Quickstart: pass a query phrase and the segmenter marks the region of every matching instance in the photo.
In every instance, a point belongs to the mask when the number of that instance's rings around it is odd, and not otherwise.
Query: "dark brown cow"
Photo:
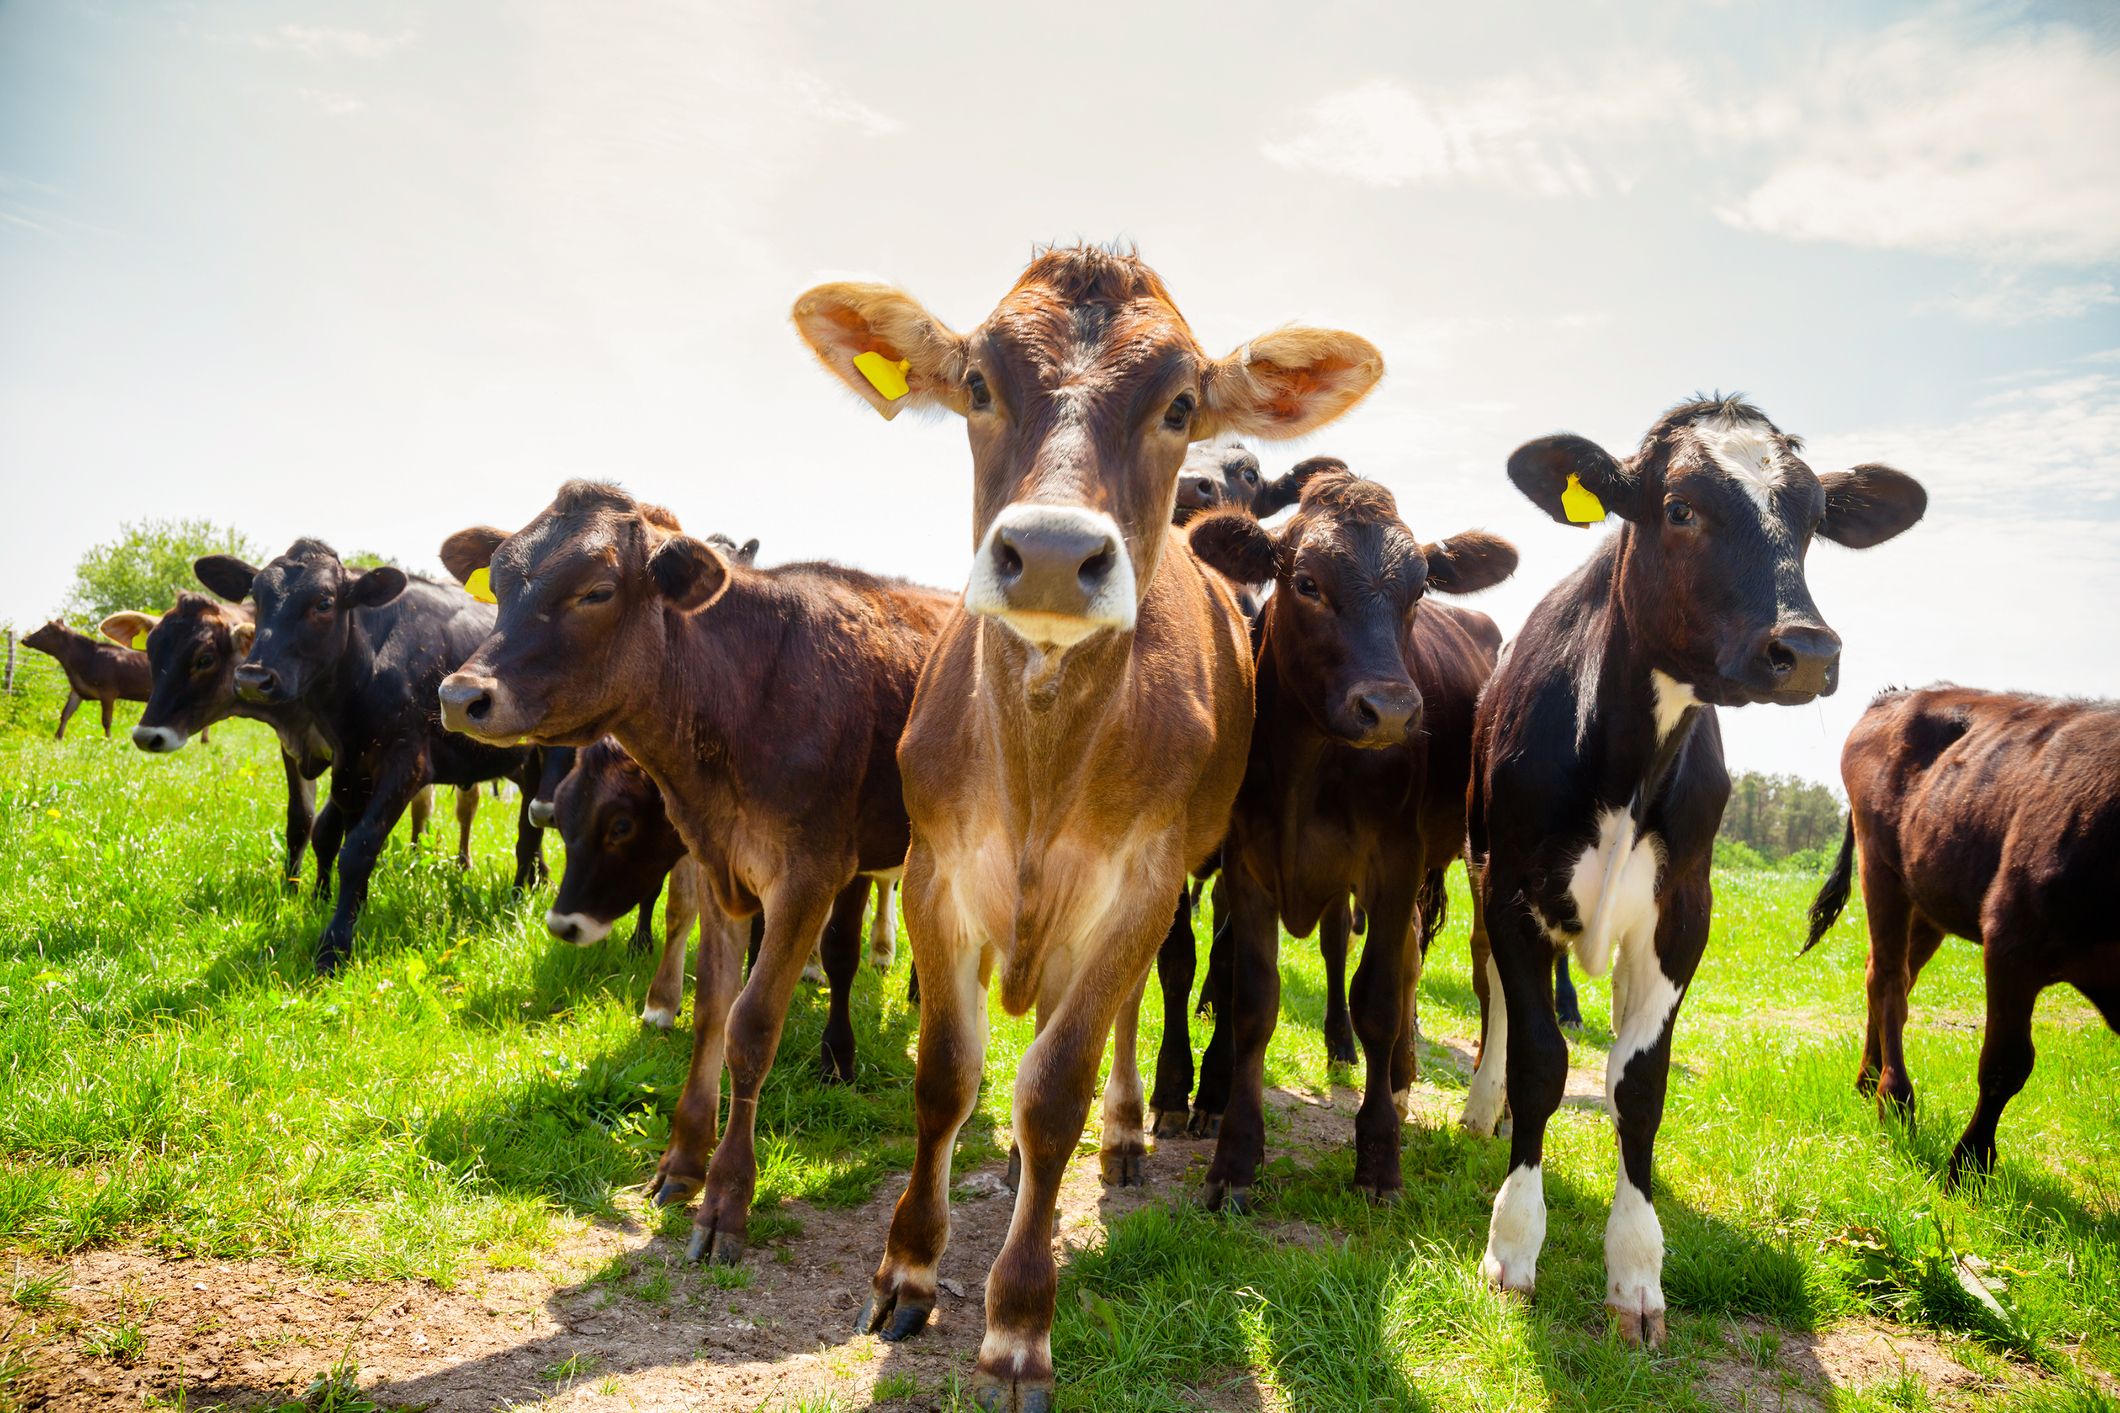
[[[1424,546],[1404,525],[1388,489],[1335,470],[1309,480],[1294,518],[1271,533],[1244,512],[1221,512],[1195,521],[1190,540],[1202,559],[1242,581],[1273,578],[1257,660],[1257,711],[1249,762],[1223,854],[1229,902],[1233,1005],[1218,1004],[1207,1070],[1225,1067],[1233,1074],[1205,1194],[1208,1206],[1245,1209],[1264,1151],[1263,1066],[1279,1009],[1279,938],[1283,923],[1294,937],[1306,937],[1330,914],[1344,919],[1350,891],[1368,915],[1368,938],[1351,993],[1353,1024],[1365,1057],[1365,1097],[1356,1119],[1354,1185],[1377,1200],[1395,1199],[1401,1188],[1400,1125],[1414,1073],[1415,993],[1421,965],[1421,891],[1462,851],[1474,705],[1500,647],[1501,633],[1487,615],[1448,605],[1420,606],[1428,591],[1462,594],[1492,587],[1513,573],[1518,555],[1508,543],[1476,531]]]
[[[54,619],[21,639],[22,645],[50,655],[58,661],[69,683],[69,693],[59,717],[54,739],[62,740],[67,723],[83,701],[92,700],[100,705],[103,734],[110,738],[114,705],[118,700],[147,701],[151,688],[151,676],[145,652],[101,642]]]
[[[2031,1018],[2038,994],[2055,983],[2073,984],[2120,1031],[2120,930],[2112,904],[2120,875],[2120,703],[2073,701],[1941,686],[1878,696],[1857,723],[1843,748],[1842,771],[1850,802],[1849,821],[1836,866],[1813,905],[1807,951],[1825,935],[1847,902],[1857,845],[1870,935],[1867,1026],[1857,1090],[1911,1115],[1915,1092],[1901,1043],[1909,993],[1946,932],[1982,945],[1988,1003],[1975,1110],[1949,1159],[1951,1180],[1993,1169],[1998,1119],[2034,1068]]]
[[[738,946],[706,945],[696,985],[694,1060],[651,1191],[665,1205],[705,1189],[688,1254],[734,1262],[742,1253],[755,1177],[755,1110],[805,958],[829,922],[826,967],[855,967],[868,876],[894,874],[904,863],[908,827],[895,752],[920,666],[951,603],[946,594],[824,563],[753,569],[678,531],[672,518],[611,486],[575,481],[517,535],[486,527],[458,532],[443,545],[442,559],[460,578],[486,566],[501,609],[493,632],[439,690],[448,727],[482,739],[584,745],[610,734],[654,779],[721,915],[766,917],[760,960],[731,1008]],[[827,1078],[853,1078],[853,1033],[842,1010],[826,1026],[822,1059]],[[728,1130],[715,1147],[723,1018],[732,1097]]]
[[[1509,1172],[1497,1196],[1480,1272],[1490,1286],[1529,1295],[1544,1238],[1543,1137],[1567,1080],[1567,1046],[1554,1014],[1554,953],[1571,949],[1590,976],[1612,975],[1612,1036],[1605,1081],[1621,1162],[1605,1240],[1608,1306],[1625,1341],[1658,1344],[1666,1333],[1662,1232],[1650,1198],[1654,1146],[1663,1111],[1673,1025],[1710,933],[1712,847],[1729,789],[1715,708],[1756,703],[1804,704],[1835,689],[1841,645],[1811,600],[1803,563],[1813,535],[1856,548],[1885,542],[1921,517],[1927,497],[1912,478],[1878,465],[1818,476],[1800,459],[1798,442],[1740,398],[1680,403],[1654,423],[1638,451],[1622,460],[1580,436],[1550,436],[1520,446],[1507,463],[1511,482],[1562,524],[1613,514],[1621,526],[1536,606],[1479,700],[1468,816],[1467,862],[1490,941],[1488,1032],[1466,1101],[1465,1126],[1491,1133],[1505,1092],[1513,1118]]]
[[[967,418],[974,473],[971,582],[928,662],[899,753],[912,832],[903,887],[909,937],[922,983],[916,1087],[918,1150],[859,1326],[899,1340],[927,1323],[946,1239],[952,1142],[975,1102],[985,1050],[988,976],[998,967],[1001,1002],[1013,1014],[1037,1007],[1039,1032],[1016,1070],[1013,1115],[1022,1173],[1011,1232],[989,1276],[974,1394],[986,1409],[1043,1410],[1052,1407],[1053,1219],[1059,1182],[1084,1126],[1106,1038],[1118,1034],[1103,1116],[1102,1167],[1107,1182],[1138,1181],[1145,1147],[1134,1039],[1142,987],[1188,872],[1204,862],[1223,836],[1251,734],[1251,661],[1246,624],[1225,581],[1201,567],[1169,524],[1186,447],[1222,432],[1286,437],[1325,423],[1363,396],[1382,373],[1376,349],[1348,333],[1278,329],[1219,361],[1203,354],[1161,280],[1135,257],[1071,248],[1039,255],[990,317],[960,336],[900,290],[870,283],[821,285],[798,299],[793,319],[826,369],[888,417],[907,405],[946,409]]]

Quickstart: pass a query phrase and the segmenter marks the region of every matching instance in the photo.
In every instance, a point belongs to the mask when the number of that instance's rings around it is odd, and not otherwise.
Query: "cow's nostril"
[[[1784,643],[1776,641],[1769,643],[1766,653],[1768,665],[1776,677],[1786,677],[1795,670],[1797,661],[1795,653]]]
[[[1112,571],[1116,563],[1116,550],[1108,543],[1082,563],[1078,571],[1078,580],[1085,589],[1093,591],[1100,587]]]
[[[995,556],[997,567],[1001,578],[1006,581],[1020,578],[1023,572],[1024,564],[1021,555],[1013,544],[1009,543],[1005,536],[996,542]]]
[[[490,693],[482,693],[465,705],[465,713],[471,720],[482,721],[489,716],[492,704]]]
[[[1357,697],[1354,703],[1353,713],[1358,724],[1367,730],[1379,725],[1380,717],[1375,708],[1367,697]]]

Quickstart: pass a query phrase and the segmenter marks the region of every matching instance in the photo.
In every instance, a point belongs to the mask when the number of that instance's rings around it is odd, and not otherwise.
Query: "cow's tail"
[[[1850,810],[1842,844],[1834,867],[1811,905],[1809,937],[1801,951],[1806,953],[1816,946],[1840,916],[1847,903],[1851,890],[1855,842],[1852,810]]]

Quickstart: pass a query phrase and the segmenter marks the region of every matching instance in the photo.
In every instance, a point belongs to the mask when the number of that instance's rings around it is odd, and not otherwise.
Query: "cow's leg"
[[[1474,1046],[1473,1061],[1476,1075],[1490,1049],[1490,1026],[1493,1022],[1492,1007],[1499,997],[1491,988],[1491,946],[1486,927],[1481,870],[1474,868],[1468,860],[1467,869],[1472,918],[1469,941],[1470,963],[1474,993],[1478,1004],[1480,1023]],[[1492,1083],[1499,1089],[1501,1073],[1497,1069],[1492,1076]],[[1485,1131],[1491,1132],[1493,1125],[1491,1121]],[[1471,1112],[1468,1093],[1468,1117]]]
[[[1407,939],[1401,978],[1401,1025],[1392,1063],[1391,1086],[1395,1106],[1403,1122],[1411,1119],[1411,1086],[1418,1077],[1418,1052],[1419,1033],[1418,988],[1425,960],[1425,940],[1429,932],[1424,915],[1417,909],[1411,931]],[[1365,944],[1365,951],[1377,942],[1373,934]]]
[[[704,908],[699,915],[699,942],[695,961],[694,1046],[687,1077],[672,1117],[670,1144],[646,1188],[650,1200],[661,1206],[677,1205],[701,1189],[708,1151],[714,1147],[719,1131],[719,1104],[732,1005],[741,983],[739,972],[747,919],[731,917],[718,908]]]
[[[771,1066],[805,956],[829,917],[846,877],[790,874],[776,881],[764,899],[766,926],[758,964],[729,1011],[726,1057],[730,1078],[730,1120],[706,1168],[705,1184],[686,1255],[689,1260],[705,1259],[732,1264],[741,1258],[747,1234],[749,1206],[756,1182],[755,1129],[758,1096]],[[680,1135],[673,1125],[670,1154],[692,1165],[703,1155],[705,1134],[681,1136],[691,1140],[690,1150],[680,1155]],[[699,1077],[687,1076],[688,1092]]]
[[[1118,901],[1113,930],[1079,954],[1082,959],[1068,977],[1047,975],[1039,1003],[1047,1023],[1023,1054],[1013,1089],[1013,1122],[1024,1163],[1009,1232],[989,1274],[986,1289],[986,1329],[974,1372],[973,1398],[984,1410],[1049,1413],[1054,1404],[1050,1341],[1057,1281],[1052,1239],[1058,1193],[1067,1163],[1082,1135],[1105,1041],[1128,996],[1146,975],[1166,928],[1170,895],[1165,884]]]
[[[420,788],[408,802],[407,811],[409,822],[409,841],[412,846],[417,846],[425,830],[432,813],[434,788],[431,784]]]
[[[347,820],[358,816],[358,802],[342,801],[338,784],[338,772],[334,771],[332,786],[322,807],[315,816],[310,838],[310,847],[316,863],[316,874],[312,897],[320,898],[330,895],[334,869]]]
[[[115,701],[110,698],[100,698],[99,702],[102,732],[106,740],[110,739],[112,727]]]
[[[2034,964],[2008,931],[1983,918],[1984,962],[1987,997],[1985,1031],[1978,1066],[1978,1096],[1975,1109],[1949,1160],[1948,1181],[1954,1186],[1969,1176],[1990,1174],[1997,1159],[1996,1132],[2004,1107],[2023,1087],[2034,1068],[2035,1052],[2030,1026],[2036,999],[2045,982],[2044,969]]]
[[[1189,1027],[1197,956],[1190,895],[1181,892],[1172,922],[1157,955],[1156,969],[1163,1006],[1164,1024],[1158,1052],[1155,1084],[1149,1101],[1153,1134],[1159,1139],[1177,1136],[1185,1132],[1193,1080],[1193,1064]]]
[[[1225,997],[1227,988],[1227,954],[1220,941],[1226,929],[1226,897],[1223,881],[1218,873],[1208,890],[1210,909],[1210,938],[1207,971],[1199,997],[1197,1010],[1201,1014],[1210,1014],[1217,1003]]]
[[[896,885],[892,879],[880,878],[874,880],[874,907],[870,922],[867,957],[872,969],[887,973],[895,963],[897,916],[895,902]]]
[[[283,870],[284,887],[290,891],[298,887],[303,853],[309,842],[315,821],[314,788],[313,782],[303,777],[296,761],[283,751],[282,761],[287,790],[285,866]]]
[[[1407,956],[1418,951],[1415,909],[1416,879],[1392,878],[1368,905],[1368,926],[1362,959],[1351,984],[1350,1003],[1356,1033],[1364,1054],[1364,1099],[1356,1117],[1354,1187],[1378,1201],[1395,1201],[1403,1187],[1400,1154],[1402,1101],[1394,1089],[1394,1064],[1400,1041],[1406,992],[1404,981],[1409,969],[1417,974],[1417,962]]]
[[[63,740],[67,723],[84,700],[78,692],[70,689],[58,719],[55,740]]]
[[[1229,1021],[1234,1007],[1233,990],[1235,969],[1232,939],[1231,885],[1226,875],[1216,878],[1212,892],[1213,925],[1210,938],[1208,963],[1199,1006],[1213,1017],[1209,1041],[1201,1056],[1197,1089],[1186,1131],[1195,1138],[1217,1138],[1232,1089],[1235,1036]]]
[[[1143,1126],[1143,1098],[1137,1052],[1140,1011],[1148,979],[1145,971],[1119,1010],[1112,1034],[1112,1061],[1103,1095],[1100,1164],[1101,1177],[1106,1186],[1138,1186],[1145,1182],[1146,1143]]]
[[[532,821],[530,811],[537,785],[534,753],[531,765],[526,765],[517,781],[519,786],[518,831],[515,847],[515,870],[512,886],[514,892],[520,894],[542,885],[549,876],[542,852],[543,828]]]
[[[324,975],[336,970],[349,952],[357,919],[365,901],[374,865],[389,835],[422,783],[419,776],[425,762],[414,760],[394,776],[378,780],[340,848],[337,902],[334,914],[319,940],[316,953],[316,969]]]
[[[1350,904],[1344,898],[1327,909],[1319,923],[1319,948],[1325,966],[1327,991],[1324,1036],[1330,1062],[1352,1066],[1358,1057],[1346,996],[1346,968],[1351,926]]]
[[[1614,1198],[1606,1230],[1607,1303],[1624,1342],[1657,1346],[1665,1337],[1665,1303],[1660,1284],[1663,1249],[1661,1229],[1651,1201],[1653,1150],[1664,1107],[1672,1033],[1677,1010],[1704,948],[1709,928],[1710,894],[1706,879],[1675,886],[1667,892],[1653,928],[1645,925],[1621,939],[1611,983],[1614,1040],[1608,1056],[1606,1088],[1617,1136],[1619,1162]]]
[[[1914,1087],[1906,1068],[1902,1039],[1910,987],[1908,956],[1915,913],[1902,881],[1878,856],[1878,851],[1864,849],[1861,854],[1863,890],[1870,934],[1866,987],[1867,1012],[1864,1060],[1855,1084],[1859,1093],[1876,1092],[1880,1112],[1911,1116],[1914,1104]]]
[[[1278,963],[1279,917],[1275,902],[1244,868],[1230,869],[1224,886],[1228,889],[1226,944],[1229,950],[1223,974],[1230,979],[1230,996],[1217,1002],[1214,1021],[1216,1038],[1228,1072],[1226,1107],[1222,1112],[1215,1153],[1203,1183],[1202,1200],[1211,1211],[1227,1206],[1240,1213],[1250,1211],[1252,1190],[1264,1155],[1263,1078],[1265,1054],[1278,1018],[1280,987]]]
[[[1551,991],[1551,946],[1526,897],[1527,891],[1519,879],[1494,876],[1490,862],[1488,902],[1492,945],[1489,981],[1505,1023],[1496,1026],[1481,1068],[1506,1062],[1506,1090],[1513,1117],[1509,1170],[1496,1199],[1480,1273],[1489,1287],[1531,1295],[1546,1225],[1542,1168],[1544,1131],[1564,1092],[1568,1049],[1554,1013]]]
[[[829,1010],[821,1041],[820,1076],[824,1083],[855,1082],[855,1039],[850,1010],[852,982],[860,964],[862,944],[861,931],[863,915],[869,904],[870,882],[858,876],[839,893],[826,924],[819,948],[830,990]]]
[[[696,866],[688,856],[676,864],[667,877],[663,948],[641,1017],[644,1023],[666,1029],[673,1027],[681,1000],[685,944],[696,920],[702,918],[702,902]],[[702,922],[701,947],[720,944],[710,942],[708,934],[721,919],[717,917]],[[728,964],[736,965],[742,947],[740,937]],[[732,985],[727,996],[732,999],[735,991]],[[718,1076],[720,1064],[717,1056],[715,1067]],[[734,931],[726,925],[720,931]],[[695,1014],[695,1027],[700,1023]]]
[[[1556,954],[1554,961],[1554,978],[1557,1020],[1563,1027],[1580,1031],[1583,1023],[1576,990],[1570,971],[1567,952],[1563,951]]]
[[[480,790],[475,785],[457,788],[455,813],[459,834],[459,847],[457,853],[457,861],[460,871],[468,871],[471,865],[471,843],[474,821],[480,804]]]
[[[916,1108],[916,1152],[907,1185],[895,1207],[884,1253],[872,1281],[872,1294],[857,1323],[857,1332],[874,1332],[887,1341],[901,1340],[924,1328],[935,1304],[939,1263],[949,1236],[948,1200],[954,1141],[976,1102],[987,1041],[988,960],[977,940],[963,934],[957,908],[945,897],[948,881],[938,878],[934,859],[916,835],[908,856],[903,891],[909,940],[916,968],[929,978],[922,989],[914,1092]]]
[[[627,948],[630,953],[644,953],[654,946],[654,911],[664,889],[664,880],[657,879],[652,885],[649,893],[636,910],[636,926],[628,940]]]

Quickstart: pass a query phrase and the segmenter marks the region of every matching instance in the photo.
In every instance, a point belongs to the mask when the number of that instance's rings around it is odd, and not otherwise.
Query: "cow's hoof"
[[[918,1334],[927,1327],[933,1305],[932,1296],[924,1301],[902,1294],[895,1296],[879,1297],[873,1295],[864,1307],[856,1325],[856,1334],[874,1334],[886,1342],[897,1343]]]
[[[1222,1114],[1195,1109],[1189,1119],[1187,1131],[1193,1138],[1212,1139],[1218,1137],[1222,1121]]]
[[[1189,1113],[1184,1109],[1152,1109],[1150,1116],[1152,1134],[1158,1139],[1182,1137],[1187,1131]]]
[[[644,1024],[663,1030],[668,1030],[674,1027],[676,1016],[675,1009],[651,1004],[643,1008],[640,1019]]]
[[[1402,1185],[1357,1178],[1352,1184],[1353,1190],[1367,1199],[1371,1205],[1388,1207],[1398,1204],[1402,1197]]]
[[[1533,1298],[1535,1287],[1535,1266],[1529,1262],[1518,1262],[1498,1255],[1490,1247],[1481,1262],[1481,1279],[1488,1288],[1500,1294],[1518,1297],[1528,1302]]]
[[[819,1063],[819,1082],[825,1085],[853,1084],[854,1068],[851,1059],[842,1062],[834,1053],[830,1045],[821,1047]]]
[[[697,1196],[704,1186],[704,1174],[694,1174],[678,1170],[672,1164],[672,1157],[667,1154],[646,1187],[648,1199],[657,1207],[683,1206]]]
[[[1854,1083],[1854,1089],[1858,1096],[1866,1098],[1873,1097],[1877,1092],[1879,1085],[1879,1074],[1873,1071],[1860,1071]]]
[[[1054,1388],[1050,1382],[1040,1383],[1007,1379],[981,1372],[974,1375],[973,1398],[982,1413],[1051,1413],[1054,1408]]]
[[[1107,1187],[1125,1187],[1145,1185],[1145,1147],[1140,1139],[1135,1139],[1113,1148],[1103,1150],[1100,1154],[1100,1169],[1103,1182]]]
[[[1219,1179],[1210,1178],[1203,1184],[1202,1197],[1203,1206],[1210,1212],[1226,1212],[1238,1216],[1248,1216],[1253,1212],[1252,1190],[1249,1185],[1235,1185]]]
[[[1663,1344],[1667,1333],[1666,1312],[1662,1309],[1639,1310],[1608,1306],[1616,1321],[1616,1327],[1623,1344],[1653,1349]]]
[[[1329,1061],[1337,1065],[1351,1067],[1358,1064],[1360,1057],[1359,1051],[1351,1034],[1345,1035],[1328,1033],[1326,1040]]]
[[[745,1247],[744,1235],[739,1232],[723,1231],[712,1225],[696,1224],[692,1232],[686,1250],[686,1261],[696,1264],[704,1259],[710,1264],[736,1265],[740,1263]]]

